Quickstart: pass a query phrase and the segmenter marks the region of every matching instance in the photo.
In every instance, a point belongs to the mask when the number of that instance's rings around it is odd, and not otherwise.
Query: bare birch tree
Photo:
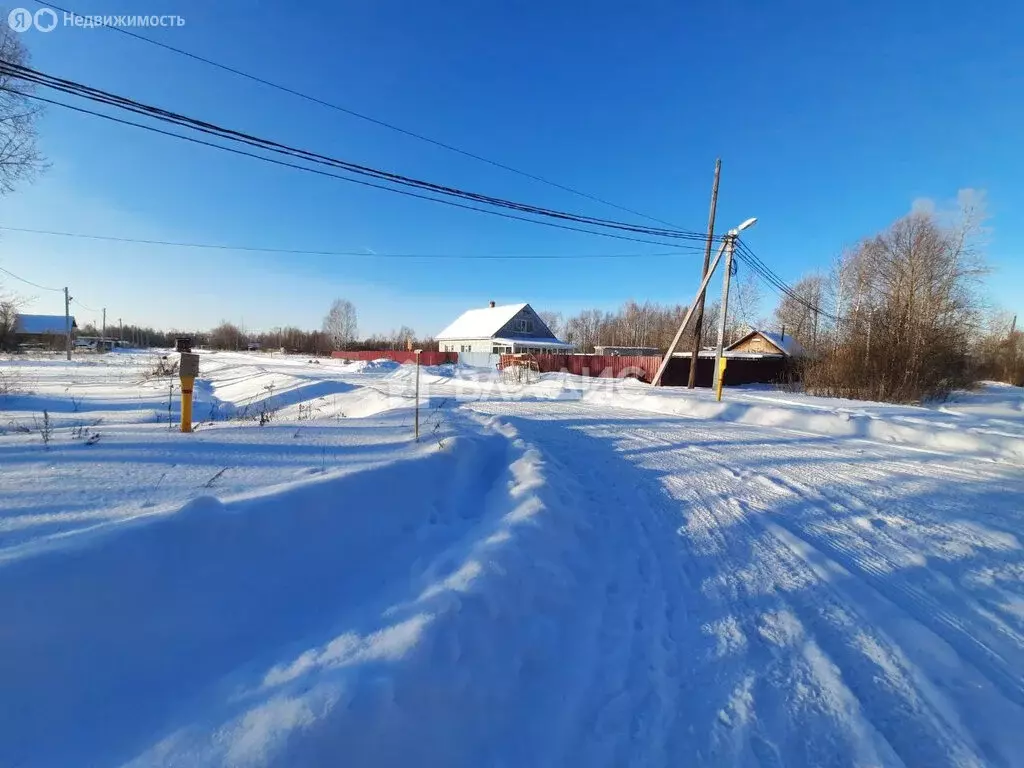
[[[537,314],[549,329],[554,337],[559,338],[563,332],[563,316],[561,312],[553,311],[539,311]]]
[[[18,320],[19,300],[13,296],[5,296],[2,292],[2,287],[0,287],[0,350],[7,351],[12,350],[15,345],[15,336]]]
[[[357,317],[354,305],[348,300],[339,298],[334,301],[323,322],[323,331],[327,336],[335,349],[342,349],[355,340],[357,332]]]
[[[791,295],[784,295],[775,311],[775,325],[771,330],[793,336],[806,348],[810,350],[817,346],[818,334],[821,329],[822,313],[826,291],[826,279],[820,274],[814,273],[802,278],[793,285]]]
[[[30,98],[35,88],[32,84],[5,73],[0,73],[0,195],[10,194],[20,182],[32,181],[46,166],[37,146],[36,122],[41,112],[41,106]],[[23,66],[29,65],[29,54],[18,34],[5,23],[0,25],[0,62]]]

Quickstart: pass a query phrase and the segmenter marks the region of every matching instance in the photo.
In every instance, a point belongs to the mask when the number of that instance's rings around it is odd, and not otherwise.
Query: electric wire
[[[0,266],[0,271],[18,280],[41,290],[60,292],[64,289],[44,286],[24,278]]]
[[[661,252],[639,253],[560,254],[556,255],[538,254],[457,254],[435,253],[386,253],[367,251],[320,250],[255,246],[242,246],[195,242],[147,239],[64,231],[35,229],[0,225],[0,230],[39,235],[158,246],[296,255],[337,256],[374,259],[518,260],[574,260],[597,259],[633,259],[686,256],[691,255],[678,250]],[[699,246],[680,245],[676,248],[687,248],[698,250]]]
[[[675,226],[668,222],[599,197],[528,172],[396,125],[325,100],[205,57],[123,28],[104,23],[100,20],[100,24],[107,29],[150,44],[271,88],[413,138],[570,193],[637,216],[669,226]],[[81,15],[55,4],[39,0],[41,5],[75,16]]]
[[[394,185],[533,215],[663,238],[694,240],[706,240],[706,234],[698,232],[649,227],[557,210],[461,189],[342,160],[223,127],[129,99],[65,79],[52,76],[20,65],[0,62],[0,71],[47,88],[148,117],[155,120],[267,151],[385,182],[378,188],[409,194],[408,189],[398,190]],[[49,100],[58,105],[120,121],[112,116]],[[267,160],[273,159],[217,144],[208,145]],[[199,143],[204,141],[175,133],[163,133]],[[163,132],[153,126],[124,121],[128,124]],[[365,181],[338,176],[345,179],[372,186],[378,186]],[[426,200],[440,201],[438,197],[425,196]]]

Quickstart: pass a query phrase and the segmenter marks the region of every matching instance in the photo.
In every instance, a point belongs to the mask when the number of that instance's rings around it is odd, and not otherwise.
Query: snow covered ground
[[[412,441],[413,368],[221,352],[203,356],[194,434],[174,432],[178,404],[150,354],[113,354],[68,364],[54,359],[0,361],[0,371],[23,391],[0,402],[0,765],[550,766],[787,765],[1024,765],[1024,398],[1020,389],[990,385],[929,409],[827,400],[764,390],[731,390],[720,405],[707,394],[548,375],[528,386],[504,383],[495,372],[458,368],[424,369],[420,443]]]

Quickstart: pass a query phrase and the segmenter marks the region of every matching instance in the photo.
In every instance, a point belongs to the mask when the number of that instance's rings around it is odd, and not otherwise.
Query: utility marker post
[[[694,324],[694,339],[687,385],[689,389],[695,388],[697,368],[701,346],[703,315],[705,300],[705,293],[701,291],[695,303],[697,308]],[[714,230],[721,163],[721,158],[716,160],[714,177],[708,224],[708,230],[702,269],[702,280],[708,273],[714,237]]]
[[[69,294],[69,289],[65,286],[63,290],[65,301],[65,326],[66,348],[66,357],[69,362],[72,358],[71,324],[70,321],[70,302],[71,298]]]
[[[415,429],[415,441],[419,442],[419,409],[420,399],[419,395],[420,383],[420,357],[422,350],[418,348],[415,352],[416,367],[415,382],[415,415],[414,419]]]
[[[181,353],[179,368],[179,374],[181,386],[181,433],[192,433],[192,410],[194,382],[199,372],[199,355],[192,353]]]

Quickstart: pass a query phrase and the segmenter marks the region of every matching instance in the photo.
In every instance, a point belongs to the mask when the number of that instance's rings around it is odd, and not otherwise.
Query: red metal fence
[[[539,354],[527,356],[536,361],[539,372],[565,372],[581,376],[617,378],[626,377],[636,378],[649,383],[656,373],[662,358],[653,356],[611,356],[589,355],[549,355]],[[520,358],[515,355],[501,355],[500,367],[503,368]]]
[[[415,352],[402,350],[390,350],[362,351],[335,351],[331,353],[333,358],[352,360],[366,360],[389,359],[402,364],[409,363],[415,363],[416,357]],[[422,365],[438,365],[446,363],[458,363],[458,353],[454,352],[424,351],[419,358]]]
[[[566,372],[580,376],[617,378],[631,377],[648,383],[653,379],[661,362],[661,357],[655,356],[546,355],[539,354],[527,356],[535,361],[539,372]],[[780,358],[748,359],[729,359],[725,381],[726,385],[779,382],[792,375],[792,370],[787,361]],[[373,350],[369,351],[334,351],[331,357],[352,360],[390,359],[402,364],[415,362],[415,353],[403,350]],[[689,369],[689,358],[672,357],[661,381],[665,386],[685,386]],[[459,354],[455,352],[424,351],[421,355],[422,365],[438,365],[458,362]],[[711,387],[714,359],[701,357],[698,362],[696,386]],[[514,355],[501,355],[499,367],[503,368],[522,357]]]

